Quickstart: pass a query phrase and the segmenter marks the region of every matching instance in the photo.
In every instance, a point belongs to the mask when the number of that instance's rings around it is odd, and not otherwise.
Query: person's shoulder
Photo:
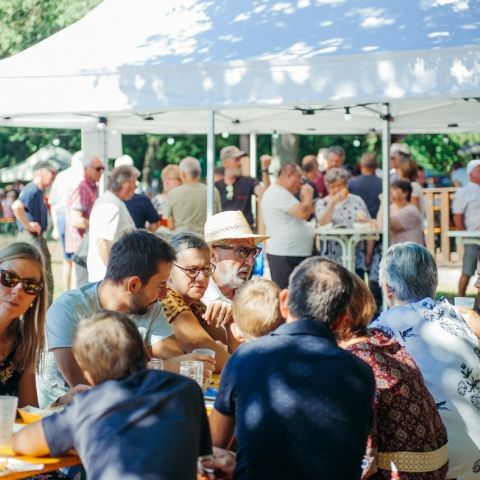
[[[241,176],[237,178],[237,182],[240,182],[248,185],[255,186],[258,184],[258,180],[254,177],[250,176]]]
[[[66,309],[74,311],[75,308],[88,303],[94,298],[96,290],[96,283],[88,283],[77,289],[70,290],[61,294],[51,305],[48,310],[49,313],[54,311],[57,309]]]

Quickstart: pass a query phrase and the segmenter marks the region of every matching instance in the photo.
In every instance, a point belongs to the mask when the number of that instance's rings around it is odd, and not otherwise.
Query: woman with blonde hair
[[[47,291],[43,258],[38,250],[32,244],[21,242],[16,242],[0,250],[0,395],[11,395],[19,397],[19,406],[30,405],[38,405],[35,380],[35,373],[44,344],[45,318]]]
[[[393,338],[375,328],[367,329],[376,309],[374,298],[364,282],[356,275],[351,273],[354,284],[354,294],[347,309],[345,318],[339,321],[336,327],[336,335],[340,346],[362,359],[371,367],[375,377],[376,386],[373,427],[368,439],[363,478],[381,479],[424,480],[439,480],[445,478],[448,466],[447,445],[447,433],[432,397],[415,362],[403,347]]]
[[[180,169],[178,165],[170,164],[165,167],[161,170],[162,189],[162,193],[157,194],[152,200],[154,206],[158,213],[162,218],[162,225],[165,226],[168,224],[169,207],[169,202],[168,193],[176,187],[182,185],[182,180],[180,174]]]

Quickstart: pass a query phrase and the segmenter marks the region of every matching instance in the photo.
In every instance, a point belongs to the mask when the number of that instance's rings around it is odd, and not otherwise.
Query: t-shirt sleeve
[[[236,406],[236,402],[237,374],[237,370],[235,367],[235,356],[234,354],[224,367],[221,378],[218,394],[216,398],[214,408],[223,415],[231,416],[235,416]]]
[[[24,204],[25,209],[30,210],[35,197],[35,190],[29,186],[26,186],[26,187],[22,189],[19,196],[19,200]]]
[[[452,204],[452,213],[455,214],[464,214],[466,209],[467,203],[467,195],[465,195],[465,190],[461,189],[456,192]]]
[[[161,303],[168,323],[172,323],[180,313],[190,310],[189,307],[178,293],[171,289],[168,289],[167,295],[161,300]]]
[[[46,325],[46,332],[48,348],[50,350],[57,348],[71,347],[72,345],[77,325],[74,312],[75,306],[74,304],[68,302],[68,300],[64,298],[60,298],[50,306],[47,312]]]
[[[173,331],[171,326],[168,322],[160,302],[156,302],[152,309],[148,318],[143,319],[141,322],[137,321],[137,327],[146,345],[151,346],[173,335]]]
[[[71,404],[66,406],[63,412],[55,413],[42,419],[42,427],[44,432],[45,438],[52,456],[57,456],[65,453],[69,450],[74,447],[74,438],[75,422],[76,416],[74,411],[75,409],[75,404]]]
[[[146,218],[149,223],[155,223],[159,221],[160,217],[153,205],[151,201],[148,197],[145,197]]]

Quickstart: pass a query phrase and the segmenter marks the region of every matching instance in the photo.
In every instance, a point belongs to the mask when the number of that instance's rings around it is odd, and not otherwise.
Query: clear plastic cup
[[[148,368],[155,370],[164,370],[164,363],[163,359],[155,358],[151,358],[149,362],[148,363]]]
[[[11,442],[12,438],[13,428],[16,416],[18,402],[18,398],[13,396],[0,396],[0,449],[3,449],[11,447]]]
[[[208,356],[213,359],[217,358],[216,357],[216,353],[213,349],[205,348],[197,348],[192,351],[193,354],[203,355]],[[204,378],[202,388],[203,391],[207,390],[210,385],[212,378],[212,372],[210,371],[206,371],[205,369],[204,374]]]
[[[185,360],[180,362],[180,368],[179,373],[194,380],[202,387],[203,385],[203,362],[199,361]]]
[[[473,309],[474,307],[475,299],[472,297],[454,297],[454,305],[457,307],[461,307],[469,309]]]

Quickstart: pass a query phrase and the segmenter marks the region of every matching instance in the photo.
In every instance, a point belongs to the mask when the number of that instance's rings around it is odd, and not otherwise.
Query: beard
[[[245,278],[240,277],[239,274],[241,272],[247,273],[247,269],[244,267],[230,265],[226,266],[219,265],[216,270],[215,275],[217,278],[217,283],[225,287],[229,287],[235,290],[241,286],[248,280],[248,276]]]
[[[132,297],[131,303],[129,309],[129,313],[132,314],[138,315],[142,315],[146,314],[151,307],[158,300],[155,300],[149,303],[146,303],[145,299],[140,296],[141,295],[137,295]]]

